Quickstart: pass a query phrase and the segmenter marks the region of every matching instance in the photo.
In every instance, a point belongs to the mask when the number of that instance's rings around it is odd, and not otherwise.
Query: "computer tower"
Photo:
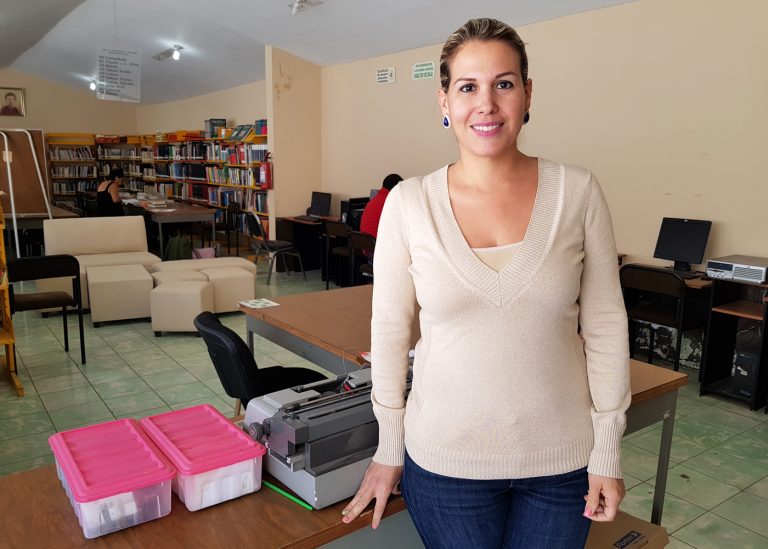
[[[731,388],[733,392],[746,397],[751,398],[755,389],[758,370],[758,363],[759,355],[755,353],[738,351],[734,351]]]

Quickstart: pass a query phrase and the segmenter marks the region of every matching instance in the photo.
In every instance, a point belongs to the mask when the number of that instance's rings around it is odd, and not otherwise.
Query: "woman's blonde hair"
[[[482,41],[489,41],[498,40],[508,45],[520,55],[522,83],[528,82],[528,61],[524,42],[512,27],[498,20],[490,18],[479,18],[469,20],[449,36],[442,49],[440,60],[440,77],[442,89],[447,92],[451,80],[450,65],[459,48],[468,42],[475,40]]]

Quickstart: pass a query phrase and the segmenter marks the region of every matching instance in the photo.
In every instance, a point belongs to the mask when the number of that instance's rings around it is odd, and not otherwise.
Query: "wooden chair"
[[[263,254],[269,257],[269,263],[267,283],[269,286],[274,265],[277,257],[282,257],[286,274],[291,273],[285,257],[286,255],[294,257],[298,260],[300,269],[306,282],[306,274],[304,270],[300,253],[294,246],[292,242],[283,240],[269,240],[260,221],[256,215],[251,213],[246,213],[246,220],[251,239],[256,248],[256,261],[258,256]]]
[[[653,325],[660,325],[675,329],[677,337],[674,353],[674,370],[679,371],[680,353],[683,331],[704,326],[706,322],[706,312],[686,307],[686,290],[684,280],[676,273],[669,269],[633,264],[621,266],[620,279],[629,322],[630,356],[633,357],[636,337],[636,321],[648,322],[650,332],[649,341],[648,362],[653,364],[654,345],[656,329]]]
[[[49,309],[61,307],[62,311],[64,336],[64,345],[65,351],[69,351],[67,316],[67,308],[76,308],[78,313],[81,355],[81,363],[86,364],[84,337],[82,302],[80,291],[80,266],[78,260],[70,255],[53,255],[13,259],[7,263],[8,282],[30,281],[50,278],[71,277],[72,281],[72,295],[62,291],[39,292],[33,293],[15,293],[11,286],[10,297],[11,314],[19,311]]]

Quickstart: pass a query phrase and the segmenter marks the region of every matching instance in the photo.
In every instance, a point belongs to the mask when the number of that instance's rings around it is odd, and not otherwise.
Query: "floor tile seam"
[[[157,395],[169,408],[173,409],[173,406],[179,404],[172,404],[170,403],[158,393],[155,391]],[[210,390],[203,384],[199,380],[195,380],[195,381],[179,385],[171,386],[169,387],[182,387],[186,385],[190,385],[194,383],[199,383],[203,385],[206,389]],[[166,390],[167,387],[162,388]]]
[[[714,508],[713,510],[708,511],[708,512],[739,527],[747,531],[757,535],[768,540],[768,536],[755,531],[748,527],[743,525],[736,522],[732,519],[725,517],[715,512]],[[739,494],[737,494],[717,506],[724,504],[725,503],[734,497]]]
[[[703,451],[695,455],[691,456],[683,461],[676,464],[679,465],[683,465],[687,462],[696,458],[700,456],[708,451],[715,450],[727,443],[729,439],[718,444],[710,448],[707,448]],[[728,453],[722,455],[724,455],[728,457],[733,459],[746,461],[751,463],[754,461],[747,459],[743,458],[739,455],[735,455]],[[714,480],[719,480],[718,478]]]
[[[707,447],[708,450],[713,449],[718,446],[744,433],[740,433],[732,434],[728,433],[730,436],[722,441],[718,442],[715,446]],[[702,445],[702,444],[685,436],[686,435],[678,434],[679,437],[696,444]],[[675,434],[673,430],[673,437]]]

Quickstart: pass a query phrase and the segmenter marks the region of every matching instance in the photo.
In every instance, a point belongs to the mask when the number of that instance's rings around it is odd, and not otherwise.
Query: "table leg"
[[[669,467],[676,409],[676,397],[672,402],[668,410],[665,411],[662,426],[662,431],[658,464],[654,492],[651,522],[660,526],[663,509]]]
[[[161,260],[163,259],[164,255],[164,245],[162,229],[162,223],[158,221],[158,231],[160,243],[160,256]]]
[[[213,246],[215,250],[216,248],[216,237],[215,218],[215,214],[214,216],[211,223],[212,227],[212,238],[211,236],[212,248]]]
[[[252,355],[254,351],[254,335],[253,331],[249,328],[248,330],[247,328],[247,339],[248,347]]]

